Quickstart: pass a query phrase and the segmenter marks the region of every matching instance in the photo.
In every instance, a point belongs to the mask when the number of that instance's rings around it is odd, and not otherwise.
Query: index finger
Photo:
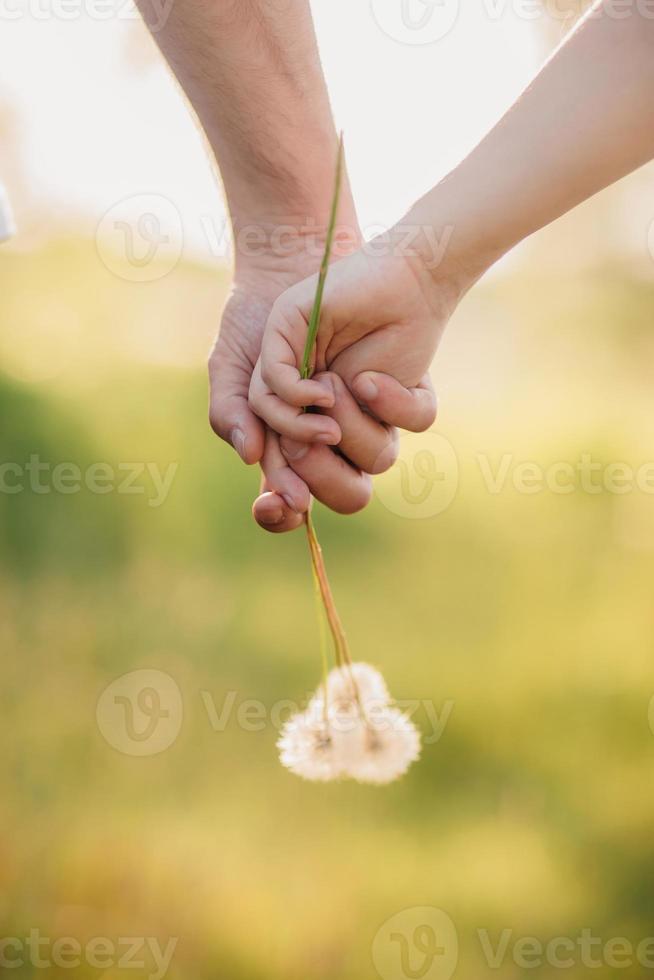
[[[271,391],[288,404],[297,407],[317,406],[330,408],[334,400],[327,404],[325,387],[310,379],[302,379],[300,369],[306,340],[313,293],[317,277],[313,277],[284,293],[273,306],[265,330],[261,349],[260,362],[262,378]]]

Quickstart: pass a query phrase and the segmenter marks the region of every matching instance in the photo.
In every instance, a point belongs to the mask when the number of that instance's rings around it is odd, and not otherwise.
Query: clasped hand
[[[427,430],[436,417],[436,398],[427,372],[443,329],[456,303],[455,291],[435,279],[433,271],[426,268],[418,253],[405,256],[364,247],[331,265],[324,293],[321,322],[311,380],[301,380],[299,368],[318,276],[301,279],[274,297],[276,278],[259,270],[237,283],[224,313],[221,331],[210,360],[211,424],[215,431],[233,445],[246,463],[261,463],[262,491],[253,506],[254,517],[263,528],[277,533],[300,526],[313,496],[338,513],[349,514],[364,508],[372,496],[371,476],[391,468],[398,454],[398,427],[416,432]]]

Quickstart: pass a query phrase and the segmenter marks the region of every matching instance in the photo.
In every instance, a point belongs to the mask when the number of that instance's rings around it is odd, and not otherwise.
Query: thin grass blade
[[[343,136],[342,131],[339,137],[338,151],[332,200],[324,252],[321,264],[316,292],[309,322],[301,369],[301,376],[304,380],[310,377],[311,369],[311,358],[319,329],[323,295],[331,254],[341,189],[343,166]]]

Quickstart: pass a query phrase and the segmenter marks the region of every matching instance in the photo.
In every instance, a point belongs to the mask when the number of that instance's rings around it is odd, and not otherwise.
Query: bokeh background
[[[397,967],[397,945],[373,942],[386,921],[404,911],[408,943],[426,905],[446,911],[459,933],[458,977],[523,977],[510,949],[496,970],[484,959],[478,930],[518,937],[625,937],[635,945],[654,933],[652,669],[654,498],[636,486],[625,492],[598,492],[518,492],[512,479],[519,463],[623,463],[635,469],[654,460],[654,267],[648,244],[654,211],[648,167],[526,243],[469,296],[455,316],[433,369],[442,407],[436,430],[454,452],[458,485],[450,505],[419,517],[415,503],[426,487],[413,441],[367,511],[350,519],[315,511],[335,591],[355,656],[379,664],[397,698],[424,699],[448,724],[403,781],[386,789],[303,783],[278,766],[271,709],[283,699],[300,701],[319,676],[318,637],[304,536],[266,537],[248,515],[258,480],[208,431],[205,360],[229,285],[220,191],[187,109],[135,14],[98,18],[87,4],[74,19],[33,1],[0,18],[0,171],[15,209],[19,233],[0,249],[0,457],[23,468],[34,454],[44,463],[174,466],[171,493],[154,508],[147,474],[136,481],[144,493],[0,493],[1,812],[0,937],[97,937],[179,937],[168,976],[181,980],[276,980],[450,977],[452,962],[425,964],[416,950],[410,974]],[[320,42],[338,121],[347,129],[351,172],[364,228],[390,222],[483,134],[561,35],[557,17],[525,18],[511,5],[470,4],[446,36],[431,44],[406,44],[382,31],[373,4],[314,3]],[[109,684],[137,669],[168,674],[184,705],[169,747],[155,754],[133,755],[135,742],[98,722],[98,705]],[[104,232],[103,216],[119,202],[126,221],[137,218],[145,194],[165,199],[161,230],[170,237],[162,268],[147,265],[142,277]],[[48,977],[153,976],[151,961],[143,969],[47,968]],[[239,723],[236,709],[252,699],[263,705],[264,726]],[[595,975],[642,977],[644,966],[616,969],[604,964]],[[483,474],[504,462],[508,476],[497,493]],[[27,962],[11,972],[20,979],[45,973]],[[531,974],[555,978],[563,971],[545,963]],[[578,953],[566,976],[588,976]],[[424,706],[415,717],[427,736],[432,729]]]

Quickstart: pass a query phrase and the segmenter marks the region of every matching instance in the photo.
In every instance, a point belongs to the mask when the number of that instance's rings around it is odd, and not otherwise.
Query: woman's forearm
[[[516,103],[468,157],[413,208],[407,220],[417,225],[434,225],[443,231],[450,229],[444,263],[474,278],[516,243],[654,157],[654,19],[639,12],[639,6],[599,2],[593,8],[550,59]]]

